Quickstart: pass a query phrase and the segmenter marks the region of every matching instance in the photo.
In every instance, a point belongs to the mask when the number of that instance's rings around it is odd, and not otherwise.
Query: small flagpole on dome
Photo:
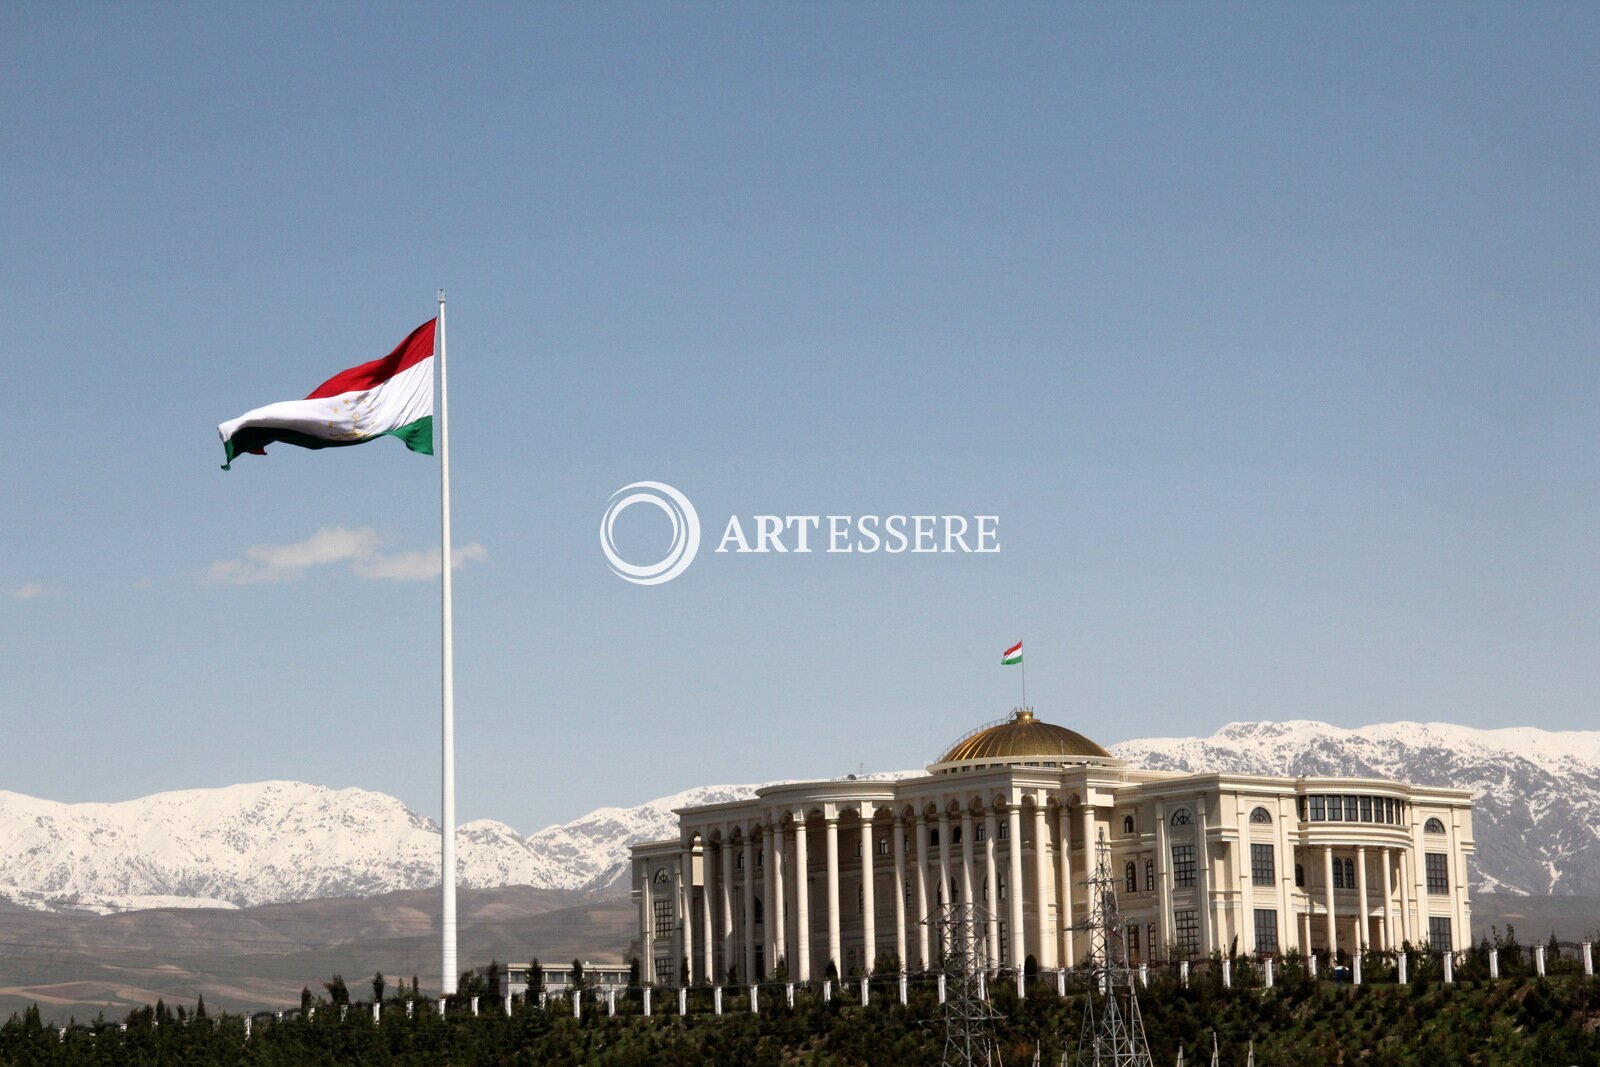
[[[1019,666],[1021,670],[1022,706],[1024,710],[1028,710],[1028,705],[1026,695],[1026,671],[1025,654],[1019,654]]]

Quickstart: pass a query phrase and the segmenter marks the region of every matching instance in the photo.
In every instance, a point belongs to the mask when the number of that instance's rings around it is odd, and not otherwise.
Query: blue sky
[[[455,535],[481,549],[457,574],[459,812],[530,830],[604,804],[629,804],[692,785],[909,767],[1018,702],[1018,671],[997,666],[1003,647],[1026,638],[1029,696],[1041,715],[1108,743],[1268,717],[1590,728],[1600,676],[1598,283],[1600,279],[1600,14],[1586,5],[10,5],[0,17],[3,362],[9,391],[0,597],[0,785],[61,800],[120,799],[154,791],[279,777],[384,790],[437,814],[437,583],[389,578],[437,543],[437,466],[391,442],[321,454],[280,447],[222,473],[215,424],[389,351],[449,289]],[[729,514],[999,514],[998,556],[716,556],[709,549]],[[595,533],[611,492],[641,478],[674,484],[697,505],[709,543],[681,579],[642,589],[610,574]],[[332,558],[249,584],[217,579],[254,546],[303,545]],[[647,546],[660,531],[632,511],[624,542]]]

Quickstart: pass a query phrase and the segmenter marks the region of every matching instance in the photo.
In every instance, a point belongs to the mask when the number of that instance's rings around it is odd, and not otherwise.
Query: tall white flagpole
[[[442,827],[441,850],[442,886],[442,991],[446,996],[457,992],[455,812],[453,721],[453,648],[450,499],[447,398],[445,290],[438,292],[438,328],[439,400],[436,416],[441,481],[442,713]]]

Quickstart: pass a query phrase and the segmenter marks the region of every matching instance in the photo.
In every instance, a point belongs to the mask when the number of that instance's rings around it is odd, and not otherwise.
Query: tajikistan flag
[[[1020,641],[1003,652],[1002,657],[1002,665],[1014,665],[1022,663],[1023,653],[1023,643]]]
[[[225,471],[240,453],[265,454],[265,445],[280,442],[316,449],[359,444],[387,435],[397,437],[413,452],[433,454],[434,337],[436,320],[430,320],[415,329],[389,356],[340,372],[317,388],[304,400],[278,402],[258,408],[218,426],[226,457]]]

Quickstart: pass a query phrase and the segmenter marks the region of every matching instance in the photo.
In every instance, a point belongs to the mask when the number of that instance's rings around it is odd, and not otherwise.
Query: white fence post
[[[1444,981],[1451,984],[1454,981],[1453,970],[1453,952],[1446,951],[1442,954],[1443,962]]]
[[[870,999],[870,995],[869,978],[863,977],[860,981],[860,1003],[864,1006],[868,1004]]]
[[[652,988],[647,984],[642,991],[642,1013],[644,1017],[651,1017]]]
[[[1232,971],[1230,959],[1224,958],[1222,961],[1222,983],[1225,988],[1232,988]]]
[[[832,981],[826,978],[823,982],[822,991],[823,1001],[825,1004],[831,1002],[832,994]]]
[[[1190,965],[1189,961],[1185,960],[1180,962],[1180,981],[1182,986],[1186,988],[1189,984],[1190,969]]]
[[[1267,958],[1264,962],[1264,984],[1266,988],[1273,988],[1275,980],[1274,965],[1273,959]]]
[[[908,978],[906,974],[900,973],[898,980],[899,1003],[903,1006],[907,1005],[908,1000]]]
[[[571,993],[572,1014],[575,1019],[581,1018],[581,1000],[582,1002],[581,990],[577,989],[573,989]]]
[[[786,996],[787,1006],[792,1009],[795,1003],[795,985],[792,981],[786,984]]]
[[[1488,955],[1489,971],[1491,979],[1498,979],[1500,975],[1498,952],[1498,948],[1490,948]]]
[[[372,1017],[375,1024],[381,1022],[381,1003],[375,1000],[372,1007]]]
[[[1358,950],[1352,954],[1352,983],[1358,986],[1362,984],[1363,978],[1363,974],[1362,953]]]
[[[1064,997],[1066,993],[1066,973],[1065,968],[1057,968],[1056,973],[1056,984],[1058,997]]]
[[[1140,982],[1142,987],[1148,989],[1149,985],[1149,967],[1147,963],[1141,963],[1139,969]]]
[[[1017,992],[1019,999],[1026,999],[1026,983],[1025,972],[1023,968],[1019,967],[1016,972],[1016,980]]]
[[[479,1002],[480,998],[477,996],[470,997],[470,1006],[472,1015],[475,1017],[479,1015]]]
[[[251,1036],[252,1026],[252,1019],[249,1015],[244,1018],[244,1033],[246,1040],[249,1040]]]
[[[438,1006],[439,1014],[442,1018],[446,1014],[447,1006],[447,1000],[445,997],[441,996],[438,1001]]]
[[[937,983],[938,1003],[942,1005],[946,999],[946,979],[945,975],[941,973],[937,978]]]
[[[1398,984],[1405,985],[1408,981],[1408,953],[1403,950],[1398,954],[1397,961],[1397,966]]]
[[[615,996],[616,992],[615,987],[607,988],[607,1012],[608,1016],[615,1016],[616,1012],[616,1005]]]
[[[1593,977],[1594,971],[1592,949],[1592,943],[1586,940],[1582,944],[1583,973],[1587,977]]]
[[[723,1005],[722,988],[720,985],[713,988],[713,1000],[714,1014],[720,1016],[723,1012]]]
[[[759,1014],[759,986],[753,983],[750,987],[750,1000],[751,1012],[755,1014]]]
[[[1546,947],[1543,943],[1535,945],[1535,958],[1536,972],[1538,976],[1542,977],[1546,976]]]
[[[687,987],[680,986],[678,989],[678,994],[679,1012],[680,1016],[687,1016]]]
[[[988,1001],[987,980],[986,974],[980,972],[978,975],[978,996],[981,1001]]]

